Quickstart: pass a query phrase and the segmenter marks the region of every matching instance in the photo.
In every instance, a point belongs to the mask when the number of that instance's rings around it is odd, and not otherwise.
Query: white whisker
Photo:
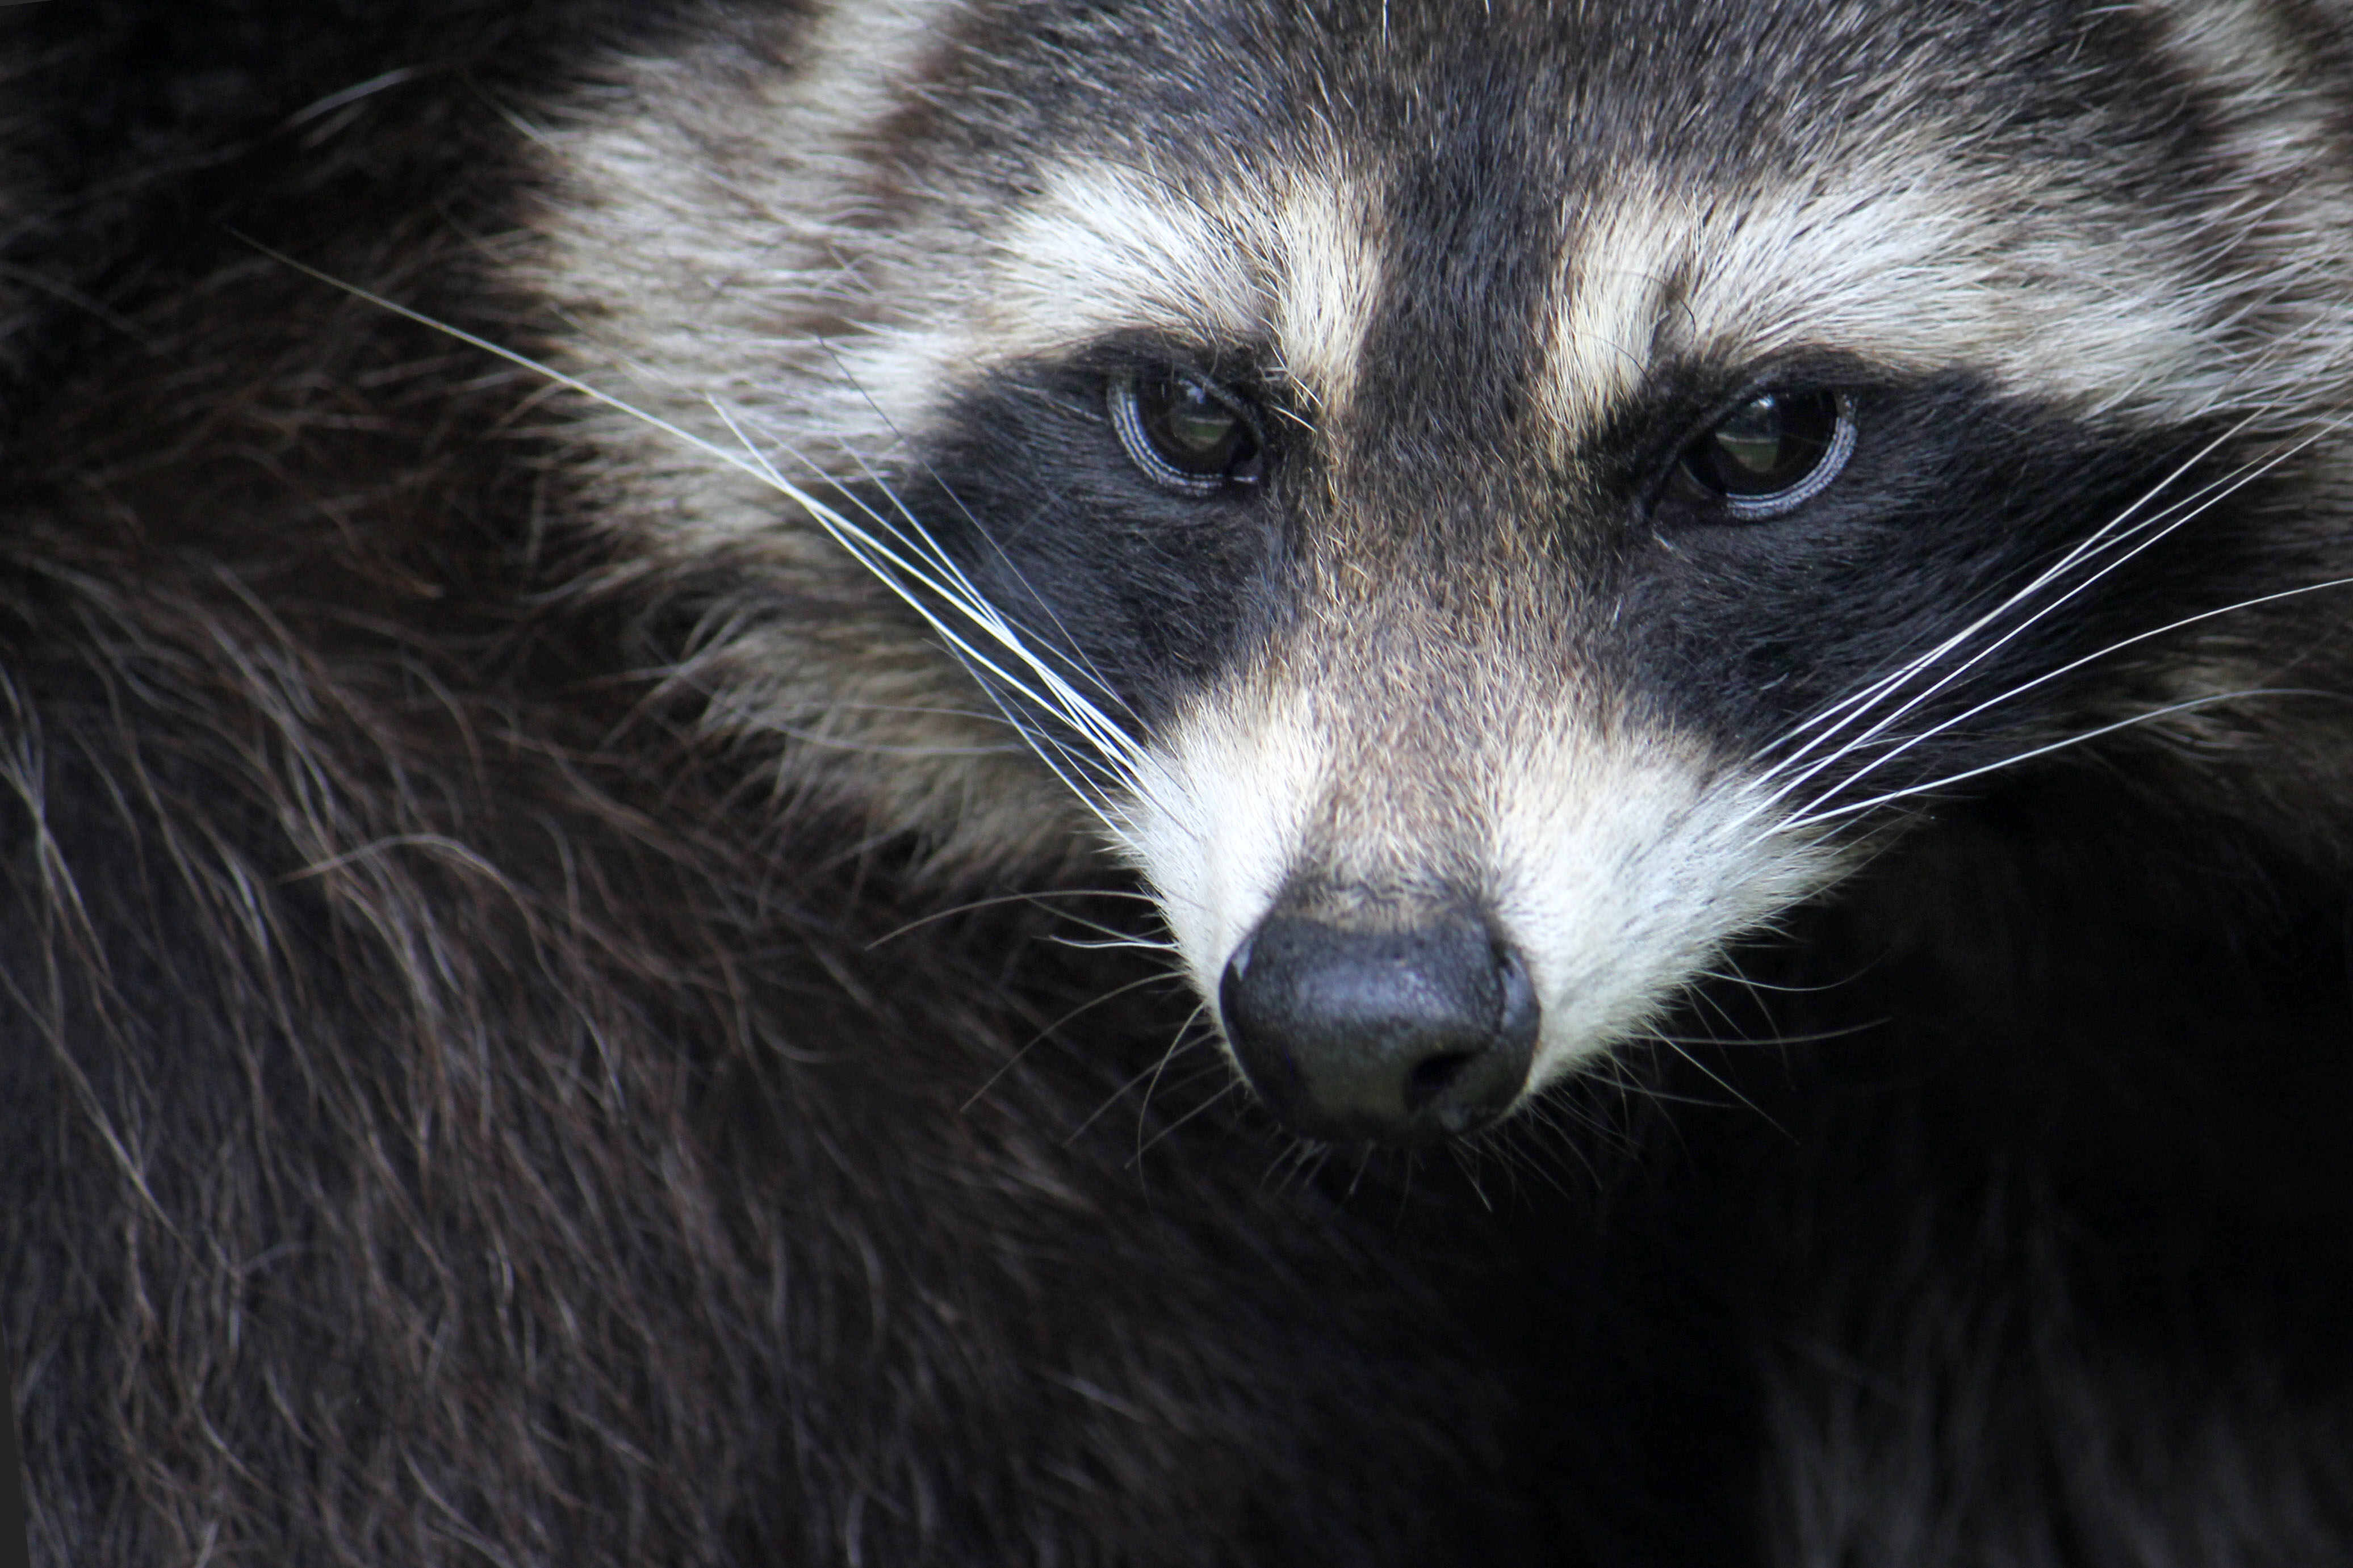
[[[1902,752],[1966,722],[1991,708],[2126,648],[2211,619],[2265,605],[2327,590],[2353,585],[2353,577],[2342,577],[2253,597],[2187,616],[2118,640],[2061,666],[2017,684],[1964,711],[1923,731],[1837,786],[1841,790]],[[1798,814],[1802,819],[1822,804],[1820,798]]]
[[[2321,437],[2317,431],[2289,448],[2211,484],[2111,542],[2115,546],[2136,532],[2142,536],[2127,549],[2121,549],[2063,593],[2042,605],[1852,740],[1781,785],[1761,805],[1767,807],[1880,735],[1984,660],[2125,563]],[[1842,789],[1931,737],[2000,701],[2144,637],[2134,637],[2018,686],[1954,719],[1902,741],[1836,786]]]
[[[1736,1100],[1786,1139],[1795,1140],[1784,1126],[1725,1079],[1705,1064],[1685,1044],[1653,1028],[1645,1028],[1642,1033],[1644,1037],[1664,1046]],[[1667,1100],[1671,1097],[1654,1089],[1645,1090],[1656,1099]],[[1704,1042],[1711,1045],[1722,1042]]]
[[[303,274],[402,318],[439,331],[612,409],[771,488],[798,507],[914,610],[959,658],[1041,710],[1062,717],[1102,754],[1116,786],[1146,796],[1155,773],[1141,745],[1036,653],[927,535],[901,538],[898,549],[781,474],[743,425],[715,396],[705,400],[741,447],[736,452],[552,365],[314,268],[269,247],[250,241],[257,250]],[[1126,842],[1126,829],[1104,804],[1105,788],[1080,777],[1089,765],[1007,711],[1007,721],[1118,842]],[[1018,678],[946,623],[911,583],[952,606],[1038,683]],[[904,551],[928,552],[942,570],[930,570],[910,559]]]
[[[1033,704],[1063,718],[1103,753],[1118,784],[1138,788],[1145,761],[1142,748],[1033,650],[995,607],[978,596],[950,562],[947,577],[909,559],[906,554],[783,477],[726,406],[712,398],[710,407],[744,445],[750,460],[741,466],[791,500],[906,604],[967,663]],[[1083,772],[1095,759],[1077,757],[1058,742],[1039,734],[1008,711],[1005,716],[1047,765],[1098,818],[1115,839],[1124,837],[1120,825],[1102,803],[1103,790],[1082,783],[1071,768]],[[910,581],[955,608],[1036,679],[1037,685],[1015,674],[942,618],[924,597],[907,587]],[[927,538],[905,542],[910,548],[941,553]]]
[[[1023,891],[973,900],[944,909],[933,911],[892,930],[866,944],[870,952],[926,925],[985,909],[1019,902],[1048,906],[1052,900],[1062,898],[1116,898],[1155,903],[1148,895],[1127,889],[1082,888],[1058,890]],[[1060,911],[1053,911],[1060,918],[1079,919]]]
[[[1136,1166],[1152,1148],[1172,1136],[1187,1124],[1242,1089],[1242,1081],[1238,1075],[1228,1074],[1226,1082],[1219,1090],[1156,1132],[1150,1141],[1140,1146],[1127,1163],[1129,1169]]]
[[[1860,801],[1820,810],[1784,824],[1789,829],[1810,828],[1891,803],[1943,790],[1955,784],[2064,750],[2123,731],[2178,714],[2233,701],[2267,697],[2307,697],[2343,700],[2343,694],[2307,689],[2259,688],[2206,696],[2169,704],[1926,783],[1888,792]]]
[[[1799,786],[1878,734],[2099,577],[2189,519],[2172,515],[2180,506],[2211,503],[2219,486],[2225,495],[2256,476],[2243,470],[2230,480],[2213,481],[2150,519],[2125,527],[2135,515],[2260,417],[2252,414],[2179,465],[2107,521],[1998,604],[1887,676],[1791,728],[1787,736],[1797,736],[1844,711],[1844,716],[1767,772],[1765,782],[1774,781],[1908,682],[2068,573],[2087,557],[2155,527],[2158,531],[2023,621],[1936,682],[1808,768],[1783,782],[1751,812],[1768,810]],[[2316,431],[2290,452],[2277,455],[2257,471],[2264,471],[2320,436]]]
[[[1136,1121],[1135,1157],[1139,1159],[1148,1144],[1145,1135],[1152,1097],[1167,1068],[1177,1057],[1214,1038],[1213,1034],[1188,1040],[1187,1036],[1208,1012],[1208,1003],[1198,1002],[1172,1035],[1170,1045],[1158,1060],[1140,1099]]]

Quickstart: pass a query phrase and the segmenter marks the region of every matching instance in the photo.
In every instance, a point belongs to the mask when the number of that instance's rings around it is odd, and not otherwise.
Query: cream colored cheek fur
[[[1724,945],[1830,882],[1840,858],[1819,840],[1777,829],[1758,784],[1704,763],[1693,748],[1660,737],[1601,736],[1567,720],[1535,743],[1515,747],[1509,757],[1464,769],[1462,819],[1493,823],[1485,889],[1503,935],[1522,951],[1545,1015],[1530,1093],[1641,1032],[1676,992],[1714,960]],[[1155,889],[1187,973],[1213,1007],[1227,959],[1266,914],[1300,857],[1303,831],[1330,784],[1328,721],[1307,695],[1260,696],[1198,710],[1156,746],[1121,820],[1123,847]]]

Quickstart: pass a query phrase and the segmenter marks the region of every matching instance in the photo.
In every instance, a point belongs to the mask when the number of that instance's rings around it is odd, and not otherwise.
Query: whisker
[[[1494,1148],[1510,1168],[1525,1171],[1565,1198],[1576,1195],[1556,1172],[1555,1162],[1544,1156],[1547,1151],[1565,1144],[1583,1167],[1591,1182],[1599,1184],[1599,1169],[1582,1145],[1585,1138],[1561,1124],[1564,1112],[1548,1097],[1538,1097],[1496,1130]],[[1539,1129],[1549,1135],[1551,1142],[1538,1146],[1533,1134]],[[1608,1136],[1597,1124],[1594,1130],[1599,1136]]]
[[[1122,995],[1168,977],[1155,974],[1143,977],[1093,996],[1039,1030],[1008,1057],[959,1108],[959,1114],[966,1113],[1015,1066],[1033,1048],[1075,1018]],[[1078,1131],[1082,1132],[1086,1124],[1082,1123]]]
[[[1240,1077],[1229,1077],[1229,1080],[1223,1088],[1155,1133],[1152,1139],[1137,1150],[1127,1163],[1127,1168],[1134,1168],[1151,1149],[1243,1087]]]
[[[1070,950],[1084,952],[1136,951],[1173,954],[1178,951],[1176,944],[1171,942],[1142,937],[1115,937],[1092,941],[1055,936],[1050,936],[1043,940]]]
[[[1064,1137],[1062,1146],[1068,1149],[1109,1110],[1139,1086],[1156,1079],[1165,1068],[1171,1054],[1182,1049],[1191,1049],[1198,1042],[1174,1044],[1149,1066],[1136,1072],[1121,1084]],[[1137,982],[1121,989],[1130,990],[1146,982]],[[1155,981],[1166,976],[1152,976]]]
[[[1826,993],[1838,989],[1842,983],[1833,982],[1818,984],[1801,984],[1760,981],[1741,973],[1736,967],[1732,973],[1704,968],[1694,970],[1693,977],[1738,985],[1752,993],[1766,992],[1786,994],[1811,994]]]
[[[1777,805],[1805,784],[1887,734],[1896,724],[2105,575],[2203,510],[2211,500],[2176,518],[2027,616],[1931,681],[1873,720],[1867,726],[1793,773],[1788,771],[1845,724],[1868,716],[1902,689],[1902,684],[1936,667],[1936,663],[1989,624],[1991,616],[1982,617],[1904,668],[1894,680],[1873,692],[1870,702],[1763,775],[1767,782],[1787,773],[1767,796],[1749,806],[1744,820]],[[2013,608],[2021,600],[2015,595],[1999,609]],[[1888,760],[1884,754],[1869,765],[1874,768]],[[1909,741],[1898,744],[1894,751],[1908,749]]]
[[[1173,950],[1173,944],[1124,931],[1071,911],[1063,911],[1060,918],[1068,922],[1095,932],[1107,939],[1106,945],[1124,944],[1142,945],[1163,950]],[[1156,902],[1145,894],[1130,895],[1150,905]]]
[[[1178,1026],[1155,1068],[1139,1103],[1136,1128],[1136,1156],[1140,1157],[1145,1146],[1145,1131],[1148,1118],[1151,1100],[1167,1067],[1179,1056],[1214,1039],[1210,1033],[1188,1041],[1186,1037],[1208,1012],[1208,1004],[1205,1000],[1198,1003]]]
[[[1648,1032],[1651,1037],[1671,1044],[1725,1048],[1749,1047],[1767,1048],[1818,1043],[1853,1037],[1881,1026],[1889,1021],[1883,1017],[1823,1030],[1797,1034],[1756,1035],[1745,1033],[1736,1040],[1728,1042],[1717,1037],[1697,1038],[1672,1036],[1654,1029]]]
[[[1998,705],[2128,647],[2214,618],[2308,594],[2353,585],[2353,577],[2341,577],[2244,599],[2218,608],[2200,612],[2117,640],[2047,672],[2021,682],[1964,711],[1921,732],[1836,786],[1842,789],[1909,747],[1928,741]],[[1805,809],[1810,812],[1819,801]]]
[[[2308,697],[2345,700],[2344,693],[2308,689],[2259,688],[2192,699],[2145,712],[1939,779],[1792,819],[1785,827],[1792,829],[1808,828],[1894,802],[1924,795],[2134,727],[2180,713],[2228,702],[2264,697]]]
[[[1885,677],[1792,727],[1785,739],[1801,734],[1843,711],[1847,714],[1767,773],[1767,780],[1799,763],[1848,725],[1862,718],[1902,686],[2060,578],[2086,558],[2154,527],[2157,531],[2024,621],[1932,687],[1873,725],[1865,736],[1850,741],[1752,808],[1752,812],[1767,809],[1868,736],[1878,733],[2087,586],[2204,509],[2319,438],[2318,431],[2262,465],[2209,483],[2152,517],[2126,529],[2126,523],[2180,479],[2254,423],[2266,410],[2252,414],[2198,450],[2120,511],[1994,606]],[[2198,509],[2179,517],[2172,514],[2193,503]]]
[[[2260,464],[2252,465],[2204,489],[2146,525],[2154,529],[2060,595],[1877,721],[1862,735],[1839,748],[1774,792],[1762,805],[1777,804],[1797,786],[1852,752],[1858,745],[1876,737],[2000,649],[2117,568],[2319,438],[2316,434]],[[1837,786],[1845,787],[1928,738],[1999,702],[2119,648],[2174,628],[2167,627],[2116,643],[2101,653],[2088,656],[1971,709],[1968,713],[1903,741]],[[2186,625],[2208,617],[2202,614],[2174,624]]]
[[[1102,757],[1082,757],[1007,710],[1004,719],[1099,821],[1115,844],[1128,841],[1122,821],[1105,805],[1106,786],[1084,775],[1099,762],[1111,769],[1112,784],[1149,800],[1156,792],[1155,770],[1142,746],[1032,649],[1006,618],[986,601],[918,523],[915,538],[877,518],[876,526],[898,539],[897,547],[785,477],[766,457],[740,417],[712,395],[704,400],[739,446],[735,451],[554,366],[309,266],[282,252],[242,236],[256,250],[307,277],[530,372],[670,437],[682,446],[760,481],[792,501],[904,601],[968,666],[995,679],[982,683],[1002,712],[1006,689],[1069,722]],[[1036,681],[1018,678],[945,621],[911,584],[949,605]],[[823,471],[796,452],[789,454],[813,472]]]
[[[1784,1126],[1721,1075],[1710,1068],[1682,1042],[1651,1029],[1644,1029],[1643,1037],[1665,1046],[1698,1071],[1723,1089],[1737,1101],[1791,1142],[1797,1141]],[[1654,1098],[1664,1100],[1672,1099],[1664,1092],[1654,1088],[1647,1091]]]
[[[705,401],[750,456],[748,470],[798,504],[856,560],[912,607],[968,667],[989,673],[1004,687],[1071,723],[1113,763],[1142,756],[1136,744],[1028,647],[999,613],[971,589],[951,560],[944,564],[962,585],[953,586],[784,478],[749,437],[732,411],[712,397]],[[1007,707],[1000,687],[983,680],[983,688],[1011,727],[1119,842],[1124,837],[1097,787],[1078,776],[1095,764],[1096,759],[1074,753],[1058,739],[1025,723]],[[1039,679],[1050,696],[1042,694],[974,647],[905,585],[911,579],[955,608]],[[892,526],[887,531],[934,559],[946,560],[928,535],[913,542]],[[1137,777],[1141,770],[1129,766],[1113,768],[1115,782]],[[797,453],[790,453],[806,467],[815,468]]]
[[[892,564],[985,628],[1045,683],[1051,700],[1018,684],[1014,687],[1033,703],[1060,715],[1098,746],[1117,757],[1129,738],[1029,647],[1018,627],[995,606],[890,485],[859,452],[849,454],[898,514],[898,521],[888,518],[851,489],[840,491],[850,503],[923,563],[919,569],[894,552],[886,552]],[[823,468],[754,416],[744,421],[767,432],[778,449],[828,485],[834,485]],[[1126,706],[1082,653],[1082,674],[1119,707]],[[733,412],[707,398],[717,415],[749,445]],[[1002,558],[1003,549],[973,520],[975,529]],[[877,571],[877,575],[906,597],[891,574]],[[971,515],[943,482],[942,488],[970,520]],[[984,665],[1001,680],[1014,686],[1001,670]],[[1027,729],[1014,714],[1004,715],[1018,729]],[[875,569],[854,546],[851,552],[871,570]],[[1067,631],[1057,624],[1066,644],[1075,649]],[[1043,598],[1029,588],[1031,598],[1043,605]]]
[[[1329,1148],[1310,1144],[1301,1140],[1291,1140],[1269,1163],[1260,1176],[1259,1189],[1281,1195],[1295,1182],[1304,1184],[1314,1179],[1329,1159]]]
[[[1449,1143],[1446,1148],[1481,1206],[1490,1214],[1495,1213],[1495,1206],[1480,1180],[1477,1168],[1468,1151],[1459,1143]]]
[[[1095,688],[1124,710],[1126,705],[1051,609],[1050,602],[1031,586],[1012,559],[979,519],[920,453],[917,458],[924,471],[1001,561],[1034,603],[1043,607],[1061,639],[1061,646],[1071,650]],[[898,440],[904,444],[903,434],[840,358],[830,340],[819,340],[845,380]],[[923,531],[922,523],[861,456],[852,452],[852,458],[913,528]],[[968,589],[971,584],[960,571],[957,575]]]
[[[729,408],[712,398],[706,402],[752,457],[748,470],[800,506],[965,658],[1038,706],[1060,713],[1113,758],[1136,748],[1133,740],[1068,685],[1068,681],[1030,650],[1002,616],[965,583],[945,581],[938,570],[921,564],[784,477],[765,457]],[[908,592],[905,583],[913,582],[957,610],[1041,683],[1043,692],[1017,677],[944,622],[920,595]],[[938,550],[926,537],[918,542],[901,540],[916,550]],[[944,570],[955,579],[963,576],[953,562],[944,562]]]
[[[1018,902],[1044,905],[1055,899],[1121,898],[1149,903],[1155,902],[1149,896],[1131,889],[1072,889],[1015,892],[973,900],[928,913],[894,929],[867,943],[870,952],[931,923],[984,909]]]

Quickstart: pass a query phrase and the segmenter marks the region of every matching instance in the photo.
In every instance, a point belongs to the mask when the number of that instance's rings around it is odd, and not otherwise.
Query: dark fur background
[[[917,876],[921,847],[793,795],[761,747],[703,739],[689,698],[661,681],[722,585],[634,571],[571,523],[584,507],[533,377],[287,268],[259,244],[525,351],[539,325],[481,281],[512,200],[513,104],[588,70],[605,43],[728,19],[664,5],[52,3],[2,11],[0,329],[6,460],[0,488],[0,1309],[25,1444],[36,1561],[61,1563],[2327,1563],[2353,1542],[2348,929],[2337,866],[2192,816],[2167,779],[2074,758],[1947,820],[1744,963],[1757,979],[1831,988],[1706,999],[1682,1032],[1835,1037],[1647,1067],[1672,1119],[1600,1090],[1476,1156],[1297,1161],[1230,1096],[1205,1054],[1140,1092],[1191,1000],[1155,984],[1047,1027],[1147,971],[1043,939],[1136,919],[1118,897],[921,916],[1018,889]],[[1111,872],[1074,860],[1069,885],[1120,891]]]
[[[6,688],[5,1302],[42,1562],[1402,1561],[1503,1546],[1549,1510],[1508,1396],[1542,1356],[1519,1350],[1517,1264],[1477,1210],[1350,1209],[1271,1170],[1282,1145],[1200,1128],[1136,1159],[1189,1096],[1113,1102],[1190,1008],[1164,989],[1133,1019],[1112,1009],[1024,1054],[1046,1025],[1134,973],[1036,939],[1079,930],[1018,904],[881,939],[922,912],[1003,889],[898,887],[909,846],[780,800],[765,754],[702,749],[657,679],[699,614],[698,584],[617,574],[563,521],[575,501],[532,427],[534,380],[289,270],[253,241],[526,348],[532,325],[474,285],[475,242],[498,233],[508,172],[501,102],[624,25],[591,6],[121,7],[17,15],[18,141],[36,176],[21,229],[0,640]]]

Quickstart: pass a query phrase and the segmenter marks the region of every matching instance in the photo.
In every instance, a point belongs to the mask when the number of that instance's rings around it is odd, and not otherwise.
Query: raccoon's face
[[[1260,1096],[1309,1135],[1409,1141],[1469,1132],[1645,1026],[1726,943],[1824,887],[1905,805],[2015,759],[2231,689],[2232,666],[2191,638],[2145,637],[2255,581],[2239,486],[2277,389],[2326,382],[2344,281],[2278,259],[2337,221],[2286,120],[2253,121],[2163,66],[2216,39],[2162,15],[2044,7],[2031,23],[1918,4],[1321,6],[1200,0],[1134,8],[938,4],[825,16],[758,54],[645,68],[635,97],[556,138],[549,286],[572,307],[584,376],[651,368],[632,400],[705,432],[735,470],[626,420],[604,427],[617,507],[656,551],[745,563],[835,607],[821,626],[739,605],[712,677],[730,714],[842,737],[885,810],[1025,847],[1079,799],[1155,889],[1186,964]],[[1009,718],[1046,770],[973,760]],[[1003,718],[966,714],[975,678]]]

